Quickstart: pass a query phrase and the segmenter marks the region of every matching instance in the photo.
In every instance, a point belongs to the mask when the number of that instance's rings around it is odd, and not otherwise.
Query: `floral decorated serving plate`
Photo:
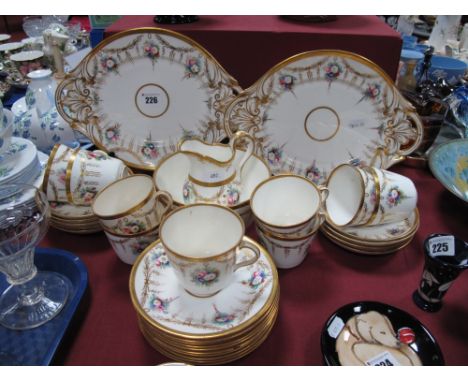
[[[240,268],[234,274],[231,284],[212,297],[202,298],[195,297],[186,292],[178,282],[174,272],[163,247],[159,240],[148,247],[137,259],[132,269],[130,280],[130,291],[133,305],[144,320],[166,332],[192,338],[201,338],[206,336],[227,335],[234,330],[240,330],[249,326],[270,309],[279,287],[278,277],[275,265],[269,254],[260,246],[245,235],[244,239],[259,247],[261,254],[259,260],[252,265]],[[208,274],[204,275],[200,274],[199,278],[201,283],[204,277],[209,278]],[[244,254],[239,261],[244,257],[248,258],[249,254]]]
[[[217,142],[227,136],[223,128],[223,117],[227,106],[241,89],[236,82],[205,49],[192,40],[178,33],[158,28],[140,28],[126,31],[112,36],[99,44],[83,60],[57,87],[56,102],[59,113],[76,129],[90,138],[100,148],[108,152],[112,152],[130,166],[151,171],[166,155],[176,151],[176,144],[183,136],[197,136],[210,143]]]
[[[332,314],[325,324],[321,337],[321,345],[322,353],[326,365],[335,366],[397,366],[401,365],[412,366],[444,366],[444,358],[437,342],[428,329],[416,319],[407,313],[392,306],[377,302],[364,301],[349,304],[342,307]]]
[[[442,184],[445,188],[464,201],[468,203],[468,139],[457,139],[441,145],[431,152],[429,159],[429,165],[432,173]]]
[[[258,151],[268,162],[274,173],[289,172],[304,176],[319,184],[324,183],[333,168],[342,163],[350,163],[386,168],[402,160],[419,146],[422,138],[423,126],[415,110],[409,102],[404,99],[386,73],[374,63],[354,53],[335,50],[317,50],[296,55],[278,64],[270,70],[251,87],[243,92],[229,105],[224,117],[225,128],[230,136],[238,130],[246,131],[258,140]]]
[[[182,205],[186,204],[183,192],[184,188],[184,184],[188,176],[190,167],[190,158],[182,153],[177,152],[164,158],[154,172],[153,177],[157,189],[166,191],[170,193],[175,203]],[[264,160],[253,154],[246,162],[241,174],[241,190],[238,203],[234,207],[236,210],[249,202],[251,194],[257,185],[270,177],[270,170]],[[235,158],[244,155],[244,151],[236,149]]]

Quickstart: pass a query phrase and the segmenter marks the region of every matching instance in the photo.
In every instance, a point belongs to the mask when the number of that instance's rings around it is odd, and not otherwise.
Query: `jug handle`
[[[236,142],[242,139],[246,139],[250,141],[250,144],[249,144],[245,153],[239,163],[236,169],[236,171],[239,177],[240,178],[242,170],[244,165],[251,156],[253,154],[255,147],[255,140],[251,135],[244,131],[237,131],[233,136],[230,141],[230,146],[233,152],[235,152],[235,148]]]

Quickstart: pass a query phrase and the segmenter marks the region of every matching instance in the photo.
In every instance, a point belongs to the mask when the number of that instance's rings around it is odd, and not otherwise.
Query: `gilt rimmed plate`
[[[394,366],[404,364],[421,364],[425,366],[444,366],[444,359],[438,343],[426,327],[415,318],[406,312],[386,304],[378,302],[363,301],[349,304],[342,307],[332,314],[325,324],[321,337],[321,348],[325,363],[330,366],[361,365],[373,365]]]
[[[217,142],[227,136],[223,128],[223,118],[226,107],[241,89],[237,83],[203,47],[187,37],[178,33],[158,28],[139,28],[116,34],[102,42],[90,52],[57,88],[56,97],[57,109],[65,120],[82,133],[88,136],[100,148],[115,155],[133,167],[152,171],[164,156],[175,151],[177,143],[182,137],[197,136],[210,143]]]
[[[275,265],[266,250],[251,239],[245,236],[245,240],[257,246],[261,254],[259,260],[250,266],[240,268],[234,273],[232,281],[229,285],[214,296],[206,298],[197,298],[186,292],[179,284],[162,245],[160,239],[147,248],[139,257],[133,266],[130,278],[130,291],[133,304],[139,315],[148,323],[167,333],[190,338],[211,338],[228,335],[234,332],[245,330],[268,310],[273,302],[279,287],[278,276]],[[244,254],[246,258],[250,255]]]
[[[69,203],[52,201],[48,203],[50,204],[51,210],[52,215],[56,216],[60,218],[69,219],[80,219],[78,220],[89,218],[91,219],[96,216],[93,213],[91,206],[82,206],[74,205]]]
[[[276,65],[263,76],[251,87],[240,94],[229,106],[224,116],[225,128],[230,135],[239,130],[247,131],[259,141],[258,151],[269,163],[274,173],[290,172],[307,177],[318,184],[324,183],[332,169],[341,163],[351,163],[386,168],[402,160],[419,146],[423,131],[422,124],[413,106],[402,97],[387,74],[378,66],[362,56],[349,52],[334,50],[318,50],[298,54]]]
[[[346,239],[347,238],[357,241],[362,244],[369,243],[394,243],[408,238],[419,226],[420,219],[417,207],[407,218],[400,221],[371,226],[343,227],[337,227],[333,225],[327,220],[326,225],[329,231],[338,233]]]

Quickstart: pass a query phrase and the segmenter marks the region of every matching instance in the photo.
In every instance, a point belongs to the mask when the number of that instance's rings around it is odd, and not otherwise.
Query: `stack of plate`
[[[239,268],[234,274],[232,283],[212,297],[198,298],[187,293],[179,284],[162,246],[159,240],[150,245],[137,259],[132,269],[130,280],[130,291],[133,304],[137,312],[139,326],[144,337],[156,350],[175,361],[201,365],[212,365],[229,363],[254,351],[268,336],[276,320],[279,304],[279,285],[277,272],[273,261],[265,249],[251,239],[244,237],[244,239],[257,247],[261,253],[259,260],[251,266]]]
[[[51,201],[49,202],[51,209],[51,226],[57,229],[67,232],[79,234],[88,234],[102,231],[102,227],[100,226],[98,218],[93,213],[91,206],[79,206],[68,203]]]
[[[361,254],[372,255],[380,255],[392,253],[407,246],[412,240],[418,229],[420,221],[419,217],[419,213],[416,208],[410,216],[402,221],[373,226],[343,227],[338,227],[334,225],[327,219],[320,229],[324,235],[336,244],[350,251]]]

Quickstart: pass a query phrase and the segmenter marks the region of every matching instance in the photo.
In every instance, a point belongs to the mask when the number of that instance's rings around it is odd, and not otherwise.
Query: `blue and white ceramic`
[[[22,183],[29,184],[40,173],[41,169],[40,161],[39,161],[37,149],[33,143],[25,139],[13,137],[7,151],[5,151],[1,158],[0,165],[0,184],[13,183]]]
[[[450,85],[454,85],[458,84],[465,74],[467,68],[467,64],[460,60],[450,57],[442,56],[438,56],[434,55],[431,60],[431,66],[428,71],[428,76],[430,80],[435,81],[440,78],[444,78]]]
[[[447,189],[458,197],[468,203],[468,139],[457,139],[441,145],[436,148],[430,155],[429,160],[429,165],[433,174]]]
[[[11,140],[13,125],[13,113],[6,109],[3,109],[0,101],[0,158],[7,150]],[[1,158],[0,161],[1,163]]]
[[[62,143],[72,147],[79,146],[74,132],[58,113],[56,108],[54,107],[47,111],[40,117],[35,106],[34,95],[30,94],[28,100],[28,93],[26,97],[22,97],[13,104],[12,109],[14,114],[13,131],[13,136],[27,139],[32,141],[41,152],[49,153],[56,143]]]
[[[416,67],[413,74],[417,76],[420,70],[419,65],[420,61],[421,63],[424,57],[424,54],[416,50],[407,49],[403,49],[401,52],[400,59],[403,63],[403,65],[400,71],[399,76],[399,77],[403,77],[406,73],[407,67],[408,62],[416,62]]]
[[[31,81],[26,92],[25,96],[14,103],[12,110],[15,116],[13,131],[14,136],[31,140],[37,147],[41,151],[48,153],[56,143],[61,143],[71,146],[77,146],[77,140],[74,132],[58,113],[55,104],[55,94],[56,84],[49,69],[42,69],[29,72],[28,77]]]

